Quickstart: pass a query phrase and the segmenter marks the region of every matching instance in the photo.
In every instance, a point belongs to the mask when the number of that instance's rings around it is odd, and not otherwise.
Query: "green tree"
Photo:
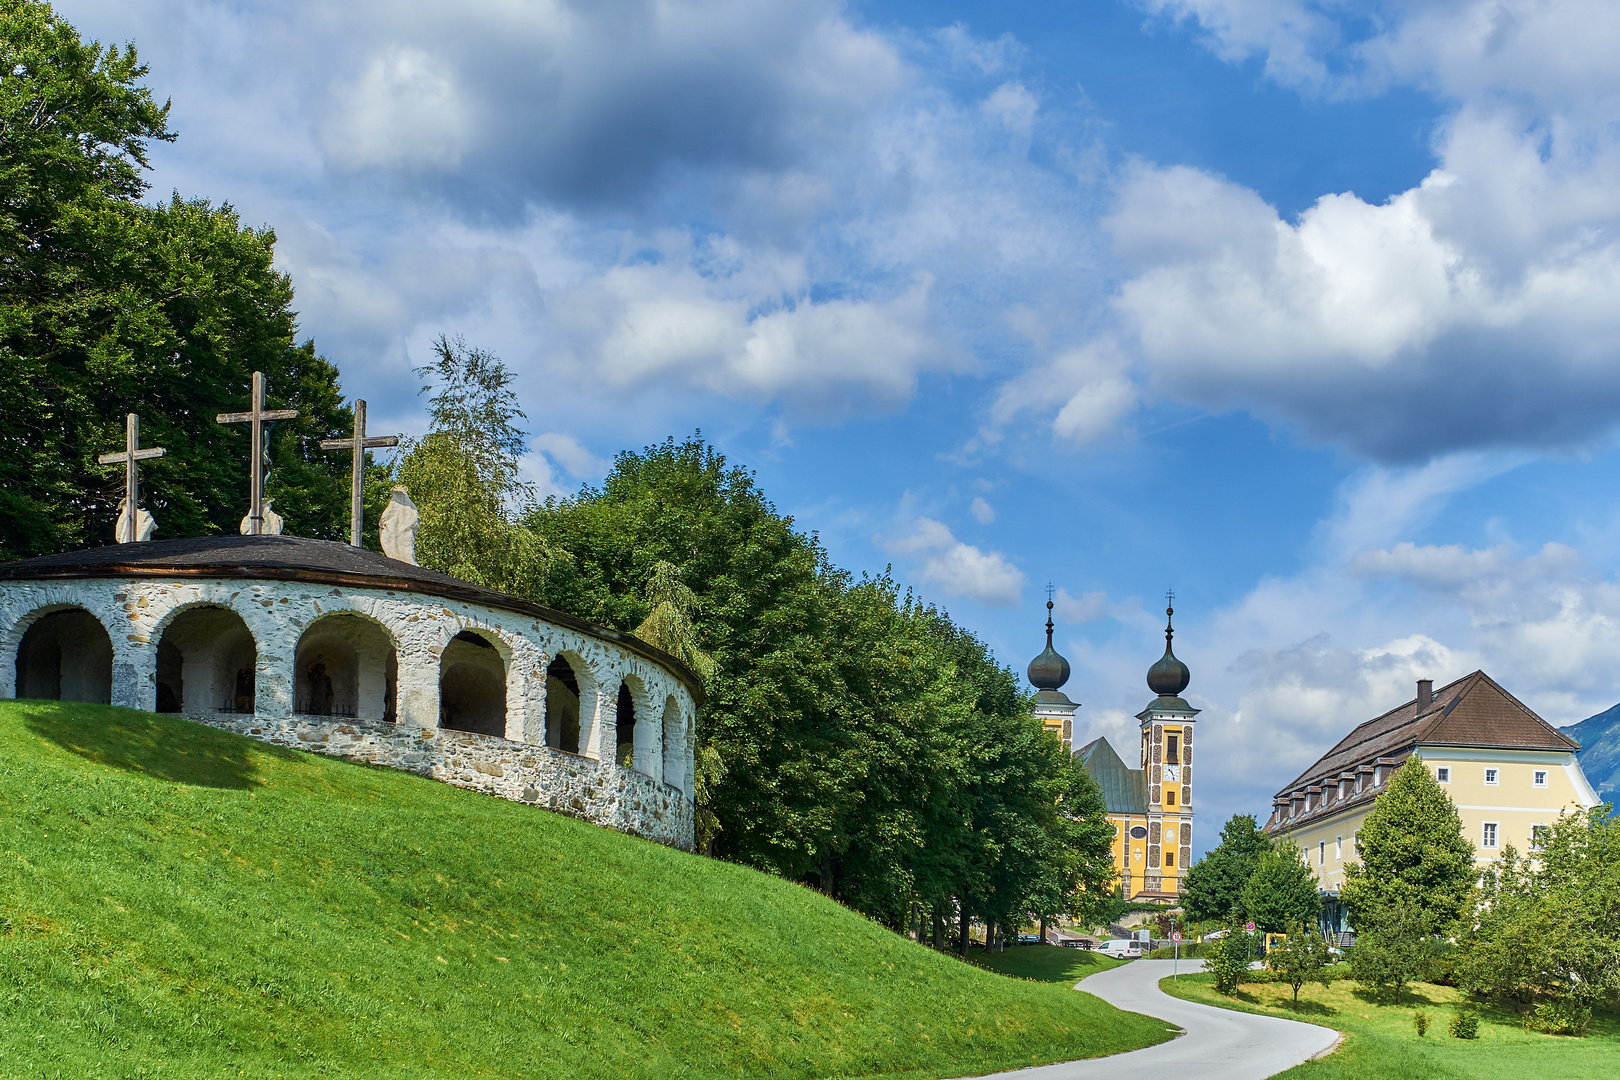
[[[1206,953],[1205,968],[1212,973],[1216,990],[1223,994],[1234,995],[1248,973],[1254,947],[1254,940],[1251,934],[1245,930],[1242,924],[1234,920],[1223,937],[1212,943]]]
[[[145,442],[168,447],[168,457],[146,465],[146,499],[162,538],[235,531],[247,505],[247,444],[242,431],[214,423],[215,413],[245,408],[251,371],[267,373],[272,406],[299,408],[300,419],[276,426],[270,445],[272,468],[267,491],[292,532],[336,539],[345,527],[343,470],[316,443],[348,428],[333,369],[307,344],[296,347],[291,284],[273,269],[273,232],[242,227],[233,209],[175,197],[160,206],[143,205],[147,145],[174,137],[167,129],[168,106],[155,103],[135,51],[86,42],[46,4],[7,0],[0,23],[0,266],[0,440],[0,560],[110,541],[121,485],[117,472],[94,464],[96,454],[122,445],[124,413],[141,413]]]
[[[1434,932],[1433,916],[1428,912],[1404,901],[1397,901],[1380,909],[1380,920],[1375,929],[1359,930],[1351,954],[1351,974],[1357,981],[1382,993],[1393,994],[1394,1004],[1400,1004],[1404,986],[1428,976],[1440,951],[1440,944]]]
[[[522,480],[518,465],[527,440],[517,422],[524,416],[510,387],[512,374],[496,356],[442,336],[434,344],[434,359],[415,373],[428,381],[421,392],[429,394],[430,431],[423,439],[405,440],[391,479],[406,488],[422,514],[415,552],[420,564],[478,585],[535,600],[543,597],[554,561],[551,549],[539,536],[513,517],[533,498],[532,488]],[[387,484],[370,489],[379,513]]]
[[[1385,920],[1387,911],[1403,905],[1422,914],[1434,932],[1443,933],[1466,912],[1476,876],[1473,845],[1462,836],[1460,818],[1449,798],[1416,754],[1397,770],[1360,827],[1357,843],[1359,861],[1347,865],[1341,895],[1359,932],[1376,929]]]
[[[1240,896],[1241,906],[1261,930],[1270,933],[1281,933],[1291,924],[1300,923],[1314,926],[1318,920],[1321,904],[1316,878],[1304,861],[1298,849],[1284,838],[1261,852]]]
[[[1285,941],[1271,949],[1266,956],[1266,967],[1283,983],[1291,987],[1294,1005],[1297,1009],[1300,990],[1305,982],[1314,980],[1326,986],[1332,981],[1325,972],[1330,959],[1327,943],[1314,925],[1296,921],[1287,924]]]
[[[1190,868],[1181,893],[1181,900],[1188,917],[1193,920],[1226,919],[1233,911],[1242,909],[1242,893],[1263,851],[1270,847],[1270,841],[1260,832],[1252,815],[1242,814],[1231,817],[1222,828],[1220,843]]]

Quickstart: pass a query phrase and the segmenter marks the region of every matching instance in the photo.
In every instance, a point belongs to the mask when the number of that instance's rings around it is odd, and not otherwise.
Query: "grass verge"
[[[538,810],[395,772],[277,748],[175,718],[93,705],[0,701],[0,1077],[760,1077],[956,1076],[1128,1050],[1164,1039],[1164,1025],[1061,987],[1001,978],[903,939],[805,888],[747,869],[694,856]]]
[[[1527,1032],[1512,1011],[1481,1008],[1477,1040],[1459,1040],[1448,1035],[1448,1024],[1462,995],[1452,988],[1419,983],[1406,994],[1402,1006],[1382,1004],[1352,980],[1339,980],[1326,987],[1312,984],[1302,989],[1299,1010],[1291,1008],[1291,989],[1277,984],[1245,984],[1235,1000],[1215,992],[1210,974],[1160,981],[1160,988],[1172,996],[1220,1007],[1297,1019],[1332,1026],[1346,1035],[1343,1043],[1333,1054],[1280,1073],[1274,1080],[1460,1080],[1586,1080],[1615,1074],[1620,1058],[1620,1017],[1610,1014],[1595,1020],[1591,1035],[1578,1039]],[[1413,1015],[1420,1010],[1430,1014],[1428,1035],[1417,1036]]]
[[[986,957],[982,950],[969,952],[969,961],[975,965],[1001,974],[1035,981],[1065,983],[1071,986],[1086,977],[1125,962],[1113,959],[1096,952],[1048,945],[1020,945]]]

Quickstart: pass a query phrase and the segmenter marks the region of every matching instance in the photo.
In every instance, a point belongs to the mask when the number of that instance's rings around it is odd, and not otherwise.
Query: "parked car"
[[[1105,955],[1116,958],[1135,958],[1141,956],[1151,948],[1151,943],[1137,939],[1113,939],[1104,943],[1100,950]]]
[[[1065,947],[1089,950],[1096,948],[1096,943],[1090,939],[1086,938],[1070,938],[1061,940],[1060,944]]]
[[[1032,933],[1019,933],[1016,939],[1016,943],[1020,945],[1031,945],[1041,943],[1039,935]]]

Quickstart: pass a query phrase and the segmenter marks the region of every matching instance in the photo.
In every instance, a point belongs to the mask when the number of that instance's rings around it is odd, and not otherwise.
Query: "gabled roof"
[[[1406,758],[1416,746],[1431,745],[1479,748],[1578,751],[1580,745],[1551,726],[1482,671],[1477,671],[1435,691],[1432,700],[1420,708],[1415,699],[1357,727],[1307,770],[1277,793],[1279,798],[1316,783],[1336,782],[1340,773],[1383,757],[1397,762]]]
[[[1144,770],[1128,768],[1105,738],[1099,738],[1079,749],[1077,753],[1088,772],[1101,788],[1108,812],[1145,815],[1147,811],[1146,775]]]

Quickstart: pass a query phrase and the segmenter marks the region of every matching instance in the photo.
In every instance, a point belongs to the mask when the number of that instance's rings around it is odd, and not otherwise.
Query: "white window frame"
[[[1450,780],[1450,766],[1436,766],[1436,782],[1442,784],[1449,784]]]
[[[1336,836],[1335,841],[1335,857],[1336,861],[1343,862],[1343,836]]]
[[[1535,823],[1530,826],[1530,849],[1532,852],[1541,850],[1542,845],[1537,840],[1537,830],[1550,830],[1550,825],[1546,823]]]
[[[1495,767],[1486,767],[1484,770],[1484,783],[1488,786],[1497,786],[1499,783],[1499,769]]]
[[[1319,866],[1325,865],[1325,840],[1319,841]]]
[[[1542,769],[1538,769],[1533,771],[1533,786],[1539,788],[1544,788],[1548,786],[1549,770]]]
[[[1499,848],[1500,840],[1500,830],[1498,822],[1482,822],[1481,848],[1495,850]]]

